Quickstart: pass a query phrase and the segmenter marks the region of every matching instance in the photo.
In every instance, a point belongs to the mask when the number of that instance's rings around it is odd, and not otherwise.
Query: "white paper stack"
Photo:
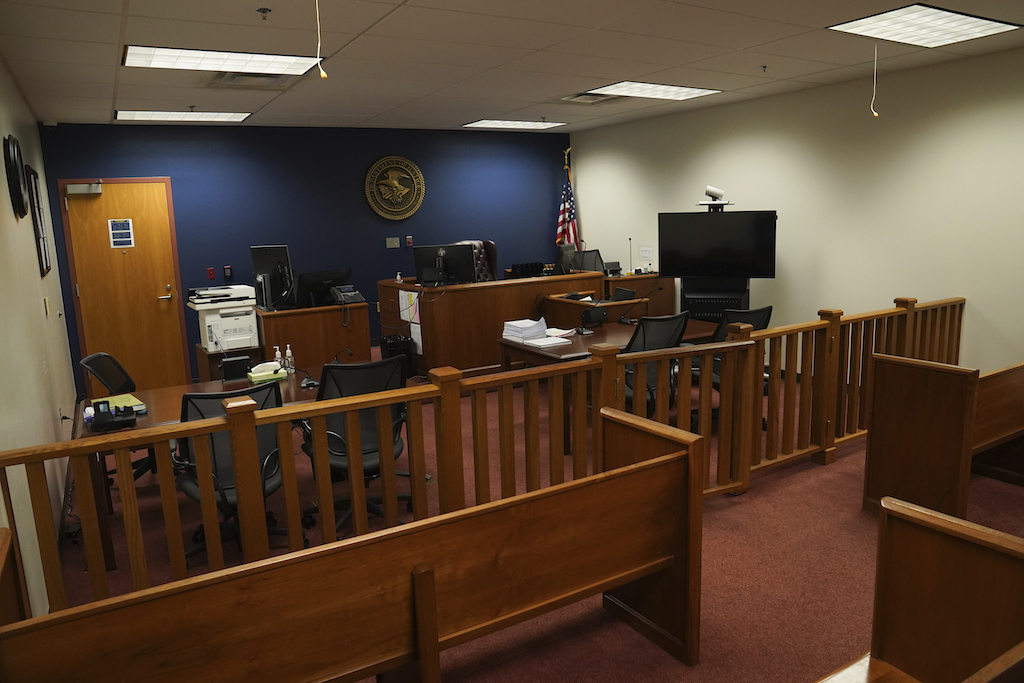
[[[546,348],[571,344],[571,340],[563,337],[551,336],[546,336],[542,338],[524,340],[524,344],[541,348]]]
[[[545,338],[547,326],[543,317],[539,320],[526,319],[509,321],[504,322],[503,335],[504,338],[521,343],[531,339]]]

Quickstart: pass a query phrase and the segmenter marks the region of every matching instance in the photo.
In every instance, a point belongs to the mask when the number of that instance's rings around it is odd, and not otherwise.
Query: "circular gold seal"
[[[424,178],[418,167],[412,162],[400,156],[387,156],[376,162],[368,172],[365,181],[365,194],[370,205],[377,214],[388,220],[402,220],[414,214],[422,203],[425,192]]]

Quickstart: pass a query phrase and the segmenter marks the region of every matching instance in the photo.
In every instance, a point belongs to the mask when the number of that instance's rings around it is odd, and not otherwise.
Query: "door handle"
[[[158,297],[158,300],[169,300],[173,298],[173,295],[169,294],[167,295]]]

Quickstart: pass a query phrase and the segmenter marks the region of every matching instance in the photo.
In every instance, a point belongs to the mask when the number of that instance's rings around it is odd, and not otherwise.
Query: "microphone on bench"
[[[584,309],[581,315],[581,321],[579,327],[576,328],[576,332],[581,335],[588,335],[593,334],[593,330],[587,329],[587,325],[596,325],[603,324],[607,319],[607,311],[604,307],[600,307],[600,301],[594,301],[592,305]]]
[[[627,309],[623,313],[618,322],[622,324],[635,324],[638,320],[628,318],[627,314],[631,311],[645,299],[646,299],[654,292],[662,290],[664,287],[659,285],[648,292]]]

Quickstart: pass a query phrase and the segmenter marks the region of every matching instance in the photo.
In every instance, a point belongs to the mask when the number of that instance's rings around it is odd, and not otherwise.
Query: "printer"
[[[241,284],[210,287],[190,290],[189,294],[188,307],[196,310],[199,316],[200,337],[203,348],[209,353],[216,353],[258,346],[258,334],[255,310],[256,302],[254,286]]]

